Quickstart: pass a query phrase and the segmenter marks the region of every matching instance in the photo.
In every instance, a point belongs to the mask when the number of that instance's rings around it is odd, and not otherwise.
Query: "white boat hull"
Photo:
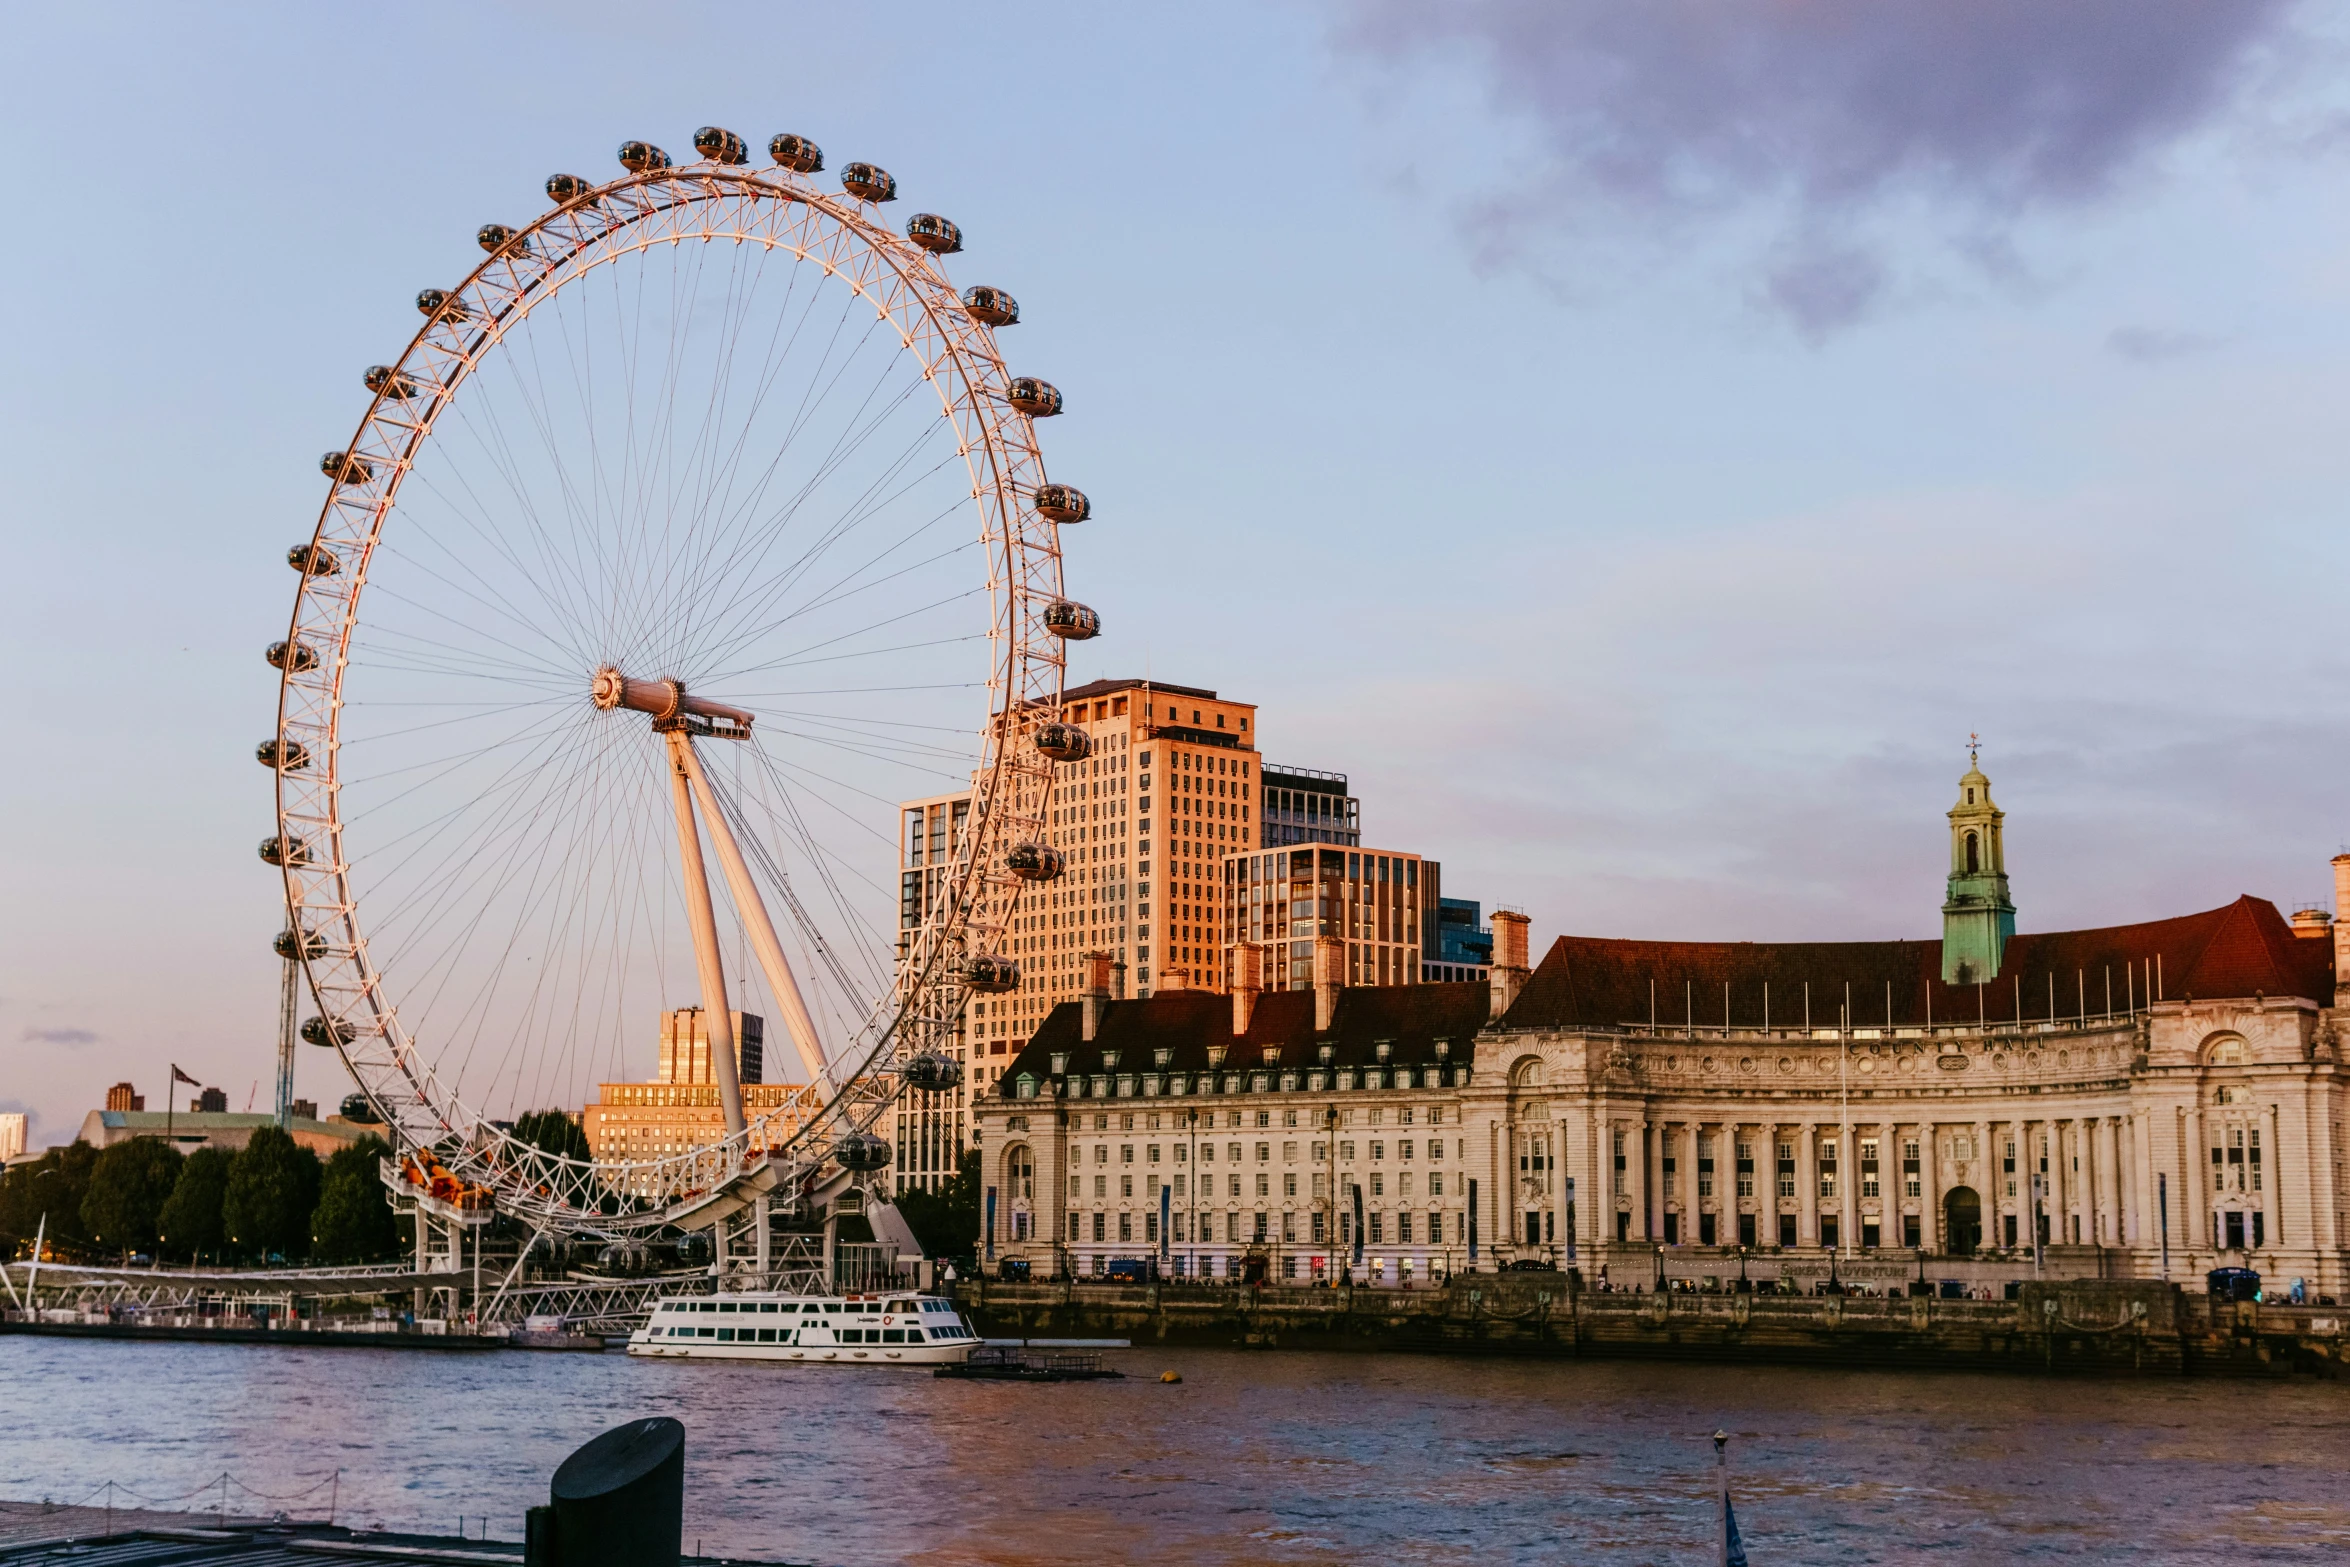
[[[658,1301],[645,1325],[630,1335],[628,1354],[643,1357],[906,1368],[961,1364],[981,1342],[947,1300],[909,1295],[788,1296],[772,1292],[736,1292]]]

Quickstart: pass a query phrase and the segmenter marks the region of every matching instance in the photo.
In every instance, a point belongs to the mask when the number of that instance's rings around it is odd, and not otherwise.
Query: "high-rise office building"
[[[1434,920],[1424,934],[1423,976],[1430,983],[1484,981],[1491,972],[1494,936],[1483,924],[1480,901],[1441,896],[1436,907]]]
[[[716,1082],[705,1015],[699,1006],[666,1011],[662,1019],[657,1080],[664,1083],[712,1084]],[[758,1015],[735,1011],[730,1014],[735,1039],[739,1083],[747,1085],[763,1082],[763,1019]]]
[[[105,1106],[108,1111],[144,1111],[144,1097],[136,1092],[133,1083],[122,1082],[108,1088]]]
[[[655,1080],[600,1084],[598,1100],[582,1109],[580,1124],[594,1158],[619,1162],[659,1159],[720,1141],[726,1133],[704,1010],[688,1007],[663,1012]],[[754,1122],[787,1106],[803,1084],[763,1082],[763,1019],[759,1014],[731,1012],[737,1048],[738,1078],[745,1117]],[[798,1130],[797,1115],[778,1116],[768,1127],[766,1145],[780,1147]]]
[[[1263,770],[1258,846],[1269,848],[1306,843],[1325,843],[1360,846],[1360,801],[1350,794],[1346,774],[1269,764]]]
[[[909,1090],[900,1095],[895,1108],[893,1177],[896,1190],[935,1190],[953,1175],[966,1141],[968,1082],[976,1069],[969,1046],[979,999],[967,1003],[963,1029],[951,1054],[965,1065],[966,1083],[937,1093]],[[943,895],[945,880],[968,824],[970,793],[966,791],[903,802],[900,807],[900,927],[897,951],[902,963],[914,934]]]
[[[1343,970],[1334,980],[1349,987],[1423,983],[1423,945],[1440,900],[1441,865],[1417,855],[1323,845],[1245,851],[1227,856],[1222,865],[1224,920],[1232,945],[1254,945],[1267,954],[1262,979],[1266,989],[1308,989],[1314,985],[1315,940],[1328,937],[1344,943]]]

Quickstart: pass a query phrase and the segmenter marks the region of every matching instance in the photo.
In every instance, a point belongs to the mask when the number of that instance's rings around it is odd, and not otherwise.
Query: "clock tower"
[[[2004,863],[2003,812],[1992,802],[1990,782],[1978,766],[1979,743],[1970,737],[1970,769],[1960,780],[1960,801],[1949,812],[1951,849],[1942,944],[1942,978],[1946,984],[1975,984],[1987,982],[1998,974],[2006,942],[2015,932],[2015,913]]]

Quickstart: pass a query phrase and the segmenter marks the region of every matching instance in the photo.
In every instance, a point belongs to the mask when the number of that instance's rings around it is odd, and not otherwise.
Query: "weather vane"
[[[1968,742],[1971,766],[1979,766],[1979,735],[1971,731]]]

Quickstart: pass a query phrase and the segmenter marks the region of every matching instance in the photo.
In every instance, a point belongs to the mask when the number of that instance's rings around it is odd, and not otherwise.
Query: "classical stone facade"
[[[1340,987],[1258,995],[1242,952],[1230,994],[1088,999],[1057,1009],[976,1108],[992,1254],[1088,1273],[1119,1256],[1161,1255],[1169,1271],[1304,1277],[1341,1268],[1388,1281],[1537,1257],[1630,1283],[1660,1277],[1944,1277],[1972,1289],[2031,1274],[2191,1279],[2227,1263],[2338,1298],[2350,1290],[2350,1213],[2341,1040],[2350,1009],[2350,855],[2334,861],[2338,907],[2294,916],[2253,897],[2198,914],[2100,930],[2014,935],[1986,778],[1969,772],[1984,809],[1952,812],[1952,833],[1977,832],[1974,859],[1954,843],[1951,905],[1969,966],[1958,983],[1940,942],[1680,943],[1560,937],[1527,976],[1521,925],[1503,925],[1492,986]]]

